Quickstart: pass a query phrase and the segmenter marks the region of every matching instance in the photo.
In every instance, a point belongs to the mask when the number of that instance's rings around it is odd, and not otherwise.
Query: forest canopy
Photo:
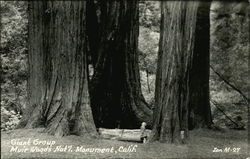
[[[184,33],[183,38],[198,37],[194,30],[190,30],[185,21],[190,20],[186,15],[190,14],[193,28],[200,29],[206,29],[209,43],[204,44],[208,51],[207,86],[207,104],[211,109],[205,113],[211,113],[211,123],[222,128],[230,127],[240,117],[243,123],[247,126],[247,114],[249,110],[249,92],[250,87],[249,52],[249,33],[249,6],[246,1],[234,2],[232,3],[213,1],[207,10],[199,11],[203,7],[192,8],[184,2],[180,6],[166,2],[165,6],[158,1],[126,1],[118,2],[97,0],[79,3],[79,8],[74,4],[79,2],[68,1],[62,4],[58,2],[35,4],[39,2],[29,2],[40,10],[28,9],[28,1],[1,1],[1,101],[1,131],[14,130],[19,123],[27,117],[25,111],[31,107],[40,107],[46,110],[46,126],[52,124],[48,132],[53,131],[59,127],[64,131],[64,126],[54,127],[53,123],[63,120],[73,127],[66,130],[79,134],[93,130],[97,127],[122,128],[139,128],[140,123],[145,120],[152,129],[153,123],[153,110],[157,109],[159,103],[156,99],[160,100],[159,95],[163,92],[155,92],[161,87],[157,83],[160,76],[159,67],[161,63],[168,62],[163,69],[167,68],[175,70],[180,68],[166,65],[176,62],[166,60],[161,62],[159,57],[164,58],[161,51],[167,55],[171,47],[175,48],[174,44],[167,41],[160,43],[172,33],[171,38],[176,36],[176,40],[190,51],[193,47],[187,47],[184,42],[179,42],[177,34]],[[195,76],[183,76],[189,73],[183,66],[186,56],[180,57],[180,67],[181,73],[176,80],[182,82],[182,89],[187,90],[185,82]],[[169,31],[168,25],[164,25],[164,21],[176,23],[176,28],[181,26],[180,30]],[[64,114],[65,118],[57,119],[53,122],[55,113]],[[194,45],[194,51],[197,44],[191,39],[187,40],[189,45]],[[46,106],[37,106],[37,102],[41,97],[45,100],[39,104]],[[174,7],[178,8],[181,14],[174,13]],[[49,101],[56,106],[49,110]],[[163,77],[168,81],[168,77],[162,70]],[[207,22],[201,12],[206,13]],[[201,26],[197,26],[196,20],[201,22]],[[38,123],[27,124],[32,127]],[[70,104],[70,113],[66,111]],[[44,120],[43,115],[37,120]],[[68,97],[67,92],[74,93]],[[204,26],[203,23],[209,23],[209,26]],[[42,34],[44,39],[38,39]],[[88,121],[93,124],[83,124]],[[186,55],[193,55],[189,51]],[[82,123],[78,121],[84,117]],[[134,122],[127,122],[127,118]],[[83,108],[79,105],[88,105]],[[186,65],[191,65],[190,60]],[[81,100],[82,97],[90,98]],[[82,112],[73,115],[77,111]],[[62,15],[57,17],[56,13]],[[186,29],[183,33],[182,27]],[[71,39],[66,41],[60,39]],[[197,61],[202,58],[193,59]],[[54,93],[53,98],[49,96]],[[65,134],[57,132],[62,136]],[[173,86],[176,81],[172,81]],[[58,64],[56,68],[54,63]],[[44,81],[40,80],[46,77]]]

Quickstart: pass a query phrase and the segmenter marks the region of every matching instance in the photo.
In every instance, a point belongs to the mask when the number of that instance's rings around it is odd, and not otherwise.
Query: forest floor
[[[187,144],[176,145],[174,144],[166,144],[157,142],[144,144],[141,143],[125,142],[113,140],[93,139],[88,137],[70,136],[59,138],[42,133],[42,129],[17,129],[19,130],[6,131],[1,133],[1,158],[5,159],[6,158],[245,158],[250,157],[248,150],[247,137],[248,134],[246,130],[245,131],[227,130],[223,132],[201,129],[190,131],[190,139]],[[74,151],[81,146],[84,148],[113,148],[114,152],[98,153],[89,152],[87,153]],[[36,145],[40,151],[47,147],[46,145],[42,145],[43,141],[47,141],[47,143],[52,145],[51,140],[54,144],[51,148],[51,152],[30,152]],[[131,151],[134,146],[135,148],[134,152],[119,152],[126,150],[123,148],[130,148]],[[18,141],[23,143],[26,142],[26,145],[18,145],[13,141]],[[26,152],[10,152],[13,151],[19,150],[27,148]],[[212,152],[216,147],[219,151],[220,149],[224,152]],[[60,147],[62,152],[53,152]],[[230,152],[225,152],[225,148],[230,148]],[[37,141],[41,141],[40,146]],[[18,150],[14,148],[18,146]]]

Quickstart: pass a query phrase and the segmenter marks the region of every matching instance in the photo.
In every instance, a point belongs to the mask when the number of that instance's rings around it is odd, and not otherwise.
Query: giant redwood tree
[[[45,131],[53,135],[62,136],[72,133],[79,135],[88,134],[96,135],[96,130],[92,115],[89,99],[87,73],[85,40],[86,36],[85,30],[86,28],[86,6],[85,1],[29,1],[29,77],[28,82],[29,104],[20,126],[23,126],[27,128],[32,128],[41,126],[45,126]]]
[[[180,131],[184,131],[184,135],[188,136],[188,115],[189,93],[189,79],[190,69],[192,62],[194,47],[195,33],[198,4],[200,2],[192,1],[161,1],[161,8],[162,15],[161,24],[161,31],[159,49],[157,72],[156,78],[155,107],[153,117],[153,121],[152,140],[157,140],[170,143],[180,141]]]
[[[138,54],[137,50],[139,30],[139,5],[137,0],[114,0],[102,1],[104,0],[94,1],[90,0],[88,6],[88,28],[87,28],[89,43],[89,50],[91,55],[92,63],[94,67],[94,74],[91,80],[91,84],[90,88],[92,109],[97,127],[101,127],[114,128],[118,127],[125,128],[138,128],[140,123],[144,121],[151,125],[152,121],[152,112],[145,101],[141,91],[140,79],[138,61]]]
[[[196,23],[195,38],[194,50],[192,64],[190,74],[190,89],[189,116],[188,121],[189,119],[189,129],[197,128],[202,127],[210,127],[212,123],[212,118],[209,97],[209,84],[210,52],[210,17],[210,2],[200,2],[199,4]]]

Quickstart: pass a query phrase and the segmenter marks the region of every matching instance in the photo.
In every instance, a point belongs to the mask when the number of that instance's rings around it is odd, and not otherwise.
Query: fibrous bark
[[[209,75],[210,47],[210,17],[209,19],[210,13],[210,2],[200,2],[199,4],[197,16],[195,35],[195,40],[193,58],[192,67],[190,73],[190,89],[189,116],[188,121],[189,119],[189,129],[204,127],[210,127],[212,123],[212,118],[210,105],[209,98]]]
[[[162,1],[161,6],[161,30],[157,68],[156,83],[155,100],[156,102],[153,117],[153,128],[151,138],[151,140],[157,140],[170,143],[181,141],[180,136],[180,131],[184,131],[185,138],[188,134],[188,114],[189,92],[189,77],[193,54],[196,22],[197,10],[199,2],[189,1]]]
[[[90,5],[96,11],[88,10],[88,17],[90,17],[88,25],[88,32],[90,51],[94,68],[94,74],[92,78],[90,88],[92,109],[97,127],[115,128],[119,127],[124,128],[138,128],[141,122],[146,122],[150,126],[152,122],[152,112],[145,101],[141,91],[140,79],[138,61],[138,52],[137,52],[139,28],[139,22],[138,1],[123,0],[105,1],[100,0],[95,3],[93,1],[89,1]],[[98,25],[100,27],[94,27],[94,24]],[[96,17],[93,20],[92,17]]]
[[[24,126],[27,128],[32,128],[41,126],[45,126],[45,131],[53,135],[62,136],[72,133],[79,135],[89,134],[93,135],[97,134],[92,115],[89,99],[87,75],[85,40],[86,35],[85,30],[86,7],[84,1],[31,1],[29,4],[29,77],[28,82],[29,104],[20,126]]]

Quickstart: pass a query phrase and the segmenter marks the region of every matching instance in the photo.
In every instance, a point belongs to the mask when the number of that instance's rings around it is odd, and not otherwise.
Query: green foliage
[[[2,64],[1,75],[2,75],[1,82],[1,114],[3,118],[1,118],[1,130],[6,130],[13,129],[18,122],[20,118],[20,114],[23,110],[26,104],[27,90],[26,91],[27,69],[27,45],[26,41],[27,35],[27,24],[28,22],[26,10],[27,8],[27,1],[1,1],[1,7],[0,11],[1,17],[1,60]]]
[[[28,2],[22,1],[1,1],[1,12],[0,10],[1,16],[1,46],[5,49],[9,49],[13,52],[13,49],[17,49],[21,52],[21,49],[16,47],[24,47],[25,43],[25,38],[27,34],[27,21],[28,23],[26,11],[27,3]],[[13,40],[14,41],[16,42],[14,44]]]
[[[160,13],[160,2],[154,1],[141,1],[139,4],[140,17],[139,20],[140,25],[139,42],[139,62],[140,70],[141,84],[142,92],[146,100],[152,108],[154,104],[155,79],[156,69],[157,65],[158,45],[159,41]]]
[[[246,96],[250,88],[249,73],[250,75],[249,64],[249,18],[244,13],[247,8],[240,3],[234,2],[238,4],[228,6],[220,5],[221,9],[212,9],[211,16],[211,57],[210,62],[214,69],[218,72],[229,82],[240,90],[241,90]],[[243,121],[246,125],[247,119],[247,104],[246,102],[239,93],[226,84],[211,70],[210,75],[210,94],[211,98],[219,103],[221,108],[229,117],[233,119],[239,115],[243,118]],[[219,110],[212,106],[213,110],[214,122],[221,126],[225,126],[225,122],[226,123],[230,122]]]
[[[145,27],[153,30],[159,32],[160,18],[161,17],[160,12],[160,2],[158,1],[141,1],[139,4],[139,8],[140,16],[139,20],[140,26],[144,26]]]
[[[18,113],[17,113],[14,111],[13,110],[11,111],[6,110],[4,107],[1,107],[1,131],[4,131],[11,130],[15,128],[19,122],[21,118],[21,115]]]
[[[141,69],[145,71],[147,71],[152,74],[155,74],[156,70],[157,58],[158,51],[159,33],[155,32],[150,29],[144,27],[140,27],[139,46],[139,64]]]
[[[247,95],[250,85],[249,77],[250,71],[248,67],[249,53],[249,20],[246,15],[240,15],[236,13],[229,14],[228,16],[225,16],[218,19],[219,14],[212,13],[211,19],[212,23],[211,32],[211,64],[215,69],[219,71],[221,75],[227,79],[230,83],[234,85]],[[211,71],[211,77],[215,76]]]

